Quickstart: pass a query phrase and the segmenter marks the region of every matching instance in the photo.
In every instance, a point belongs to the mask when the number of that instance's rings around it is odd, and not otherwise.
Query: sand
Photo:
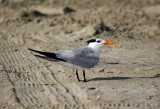
[[[160,23],[160,2],[157,0],[125,0],[121,1],[115,0],[84,0],[78,1],[64,0],[38,0],[34,1],[20,0],[0,0],[0,109],[7,109],[80,109],[140,109],[144,108],[149,109],[159,109],[160,105]],[[120,44],[109,46],[105,46],[101,48],[101,56],[99,64],[93,68],[86,70],[86,77],[89,82],[78,82],[73,68],[69,68],[55,62],[51,62],[35,57],[33,53],[27,49],[30,48],[45,51],[53,52],[57,50],[66,50],[86,45],[86,40],[97,37],[116,41]],[[79,69],[80,78],[82,78],[82,71]]]

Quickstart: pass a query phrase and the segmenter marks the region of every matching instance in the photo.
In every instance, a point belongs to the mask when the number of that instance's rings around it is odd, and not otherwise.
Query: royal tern
[[[44,58],[51,60],[51,59],[54,60],[69,64],[83,68],[83,69],[87,68],[91,68],[93,67],[99,62],[100,48],[102,45],[106,45],[117,44],[117,42],[114,42],[97,38],[98,39],[92,39],[87,41],[87,44],[89,45],[82,47],[70,50],[60,51],[58,51],[54,53],[48,52],[44,52],[31,49],[29,49],[29,50],[40,54],[44,56],[43,58]],[[84,80],[82,81],[86,82],[85,71],[86,70],[83,70],[83,76]],[[78,81],[80,81],[77,69],[76,72],[76,73]],[[43,56],[36,55],[35,56],[41,57]]]

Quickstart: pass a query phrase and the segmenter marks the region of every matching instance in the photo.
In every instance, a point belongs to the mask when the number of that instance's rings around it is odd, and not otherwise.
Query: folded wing
[[[37,55],[34,56],[40,57],[45,59],[49,58],[57,60],[66,62],[67,61],[56,56],[58,55],[55,53],[47,52],[37,51],[39,50],[27,49],[29,50],[40,54],[45,56],[45,57]]]

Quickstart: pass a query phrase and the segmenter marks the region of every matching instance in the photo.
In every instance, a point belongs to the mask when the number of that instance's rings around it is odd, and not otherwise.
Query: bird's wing
[[[76,58],[77,60],[78,56],[83,57],[90,55],[89,54],[89,52],[88,47],[80,47],[82,48],[78,48],[71,50],[61,51],[57,51],[56,54],[57,57],[63,59],[67,61],[69,61]],[[90,54],[92,54],[92,51],[90,51]]]
[[[50,60],[54,59],[60,61],[71,63],[71,64],[79,66],[84,68],[88,68],[93,66],[97,64],[99,60],[99,52],[94,51],[93,49],[89,48],[86,46],[87,47],[83,47],[71,50],[61,51],[57,51],[56,53],[44,52],[31,49],[29,49],[29,50],[40,54],[46,56],[44,57],[43,58],[44,59]],[[42,57],[41,58],[43,57],[38,55],[38,57]]]
[[[99,59],[99,54],[94,51],[93,49],[89,48],[86,46],[87,47],[83,47],[67,51],[63,52],[65,51],[57,53],[57,57],[65,60],[70,63],[78,66],[85,67],[87,68],[95,65],[95,63],[96,65]]]
[[[66,60],[59,58],[58,58],[56,53],[47,52],[37,51],[39,50],[34,50],[29,48],[28,50],[38,53],[44,56],[36,55],[35,56],[48,60],[49,60],[53,59],[66,62]]]

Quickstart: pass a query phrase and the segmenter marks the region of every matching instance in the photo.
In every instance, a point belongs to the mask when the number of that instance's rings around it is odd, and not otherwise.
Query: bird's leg
[[[79,75],[78,74],[78,70],[76,68],[76,75],[79,82],[80,82]]]
[[[85,75],[85,70],[83,70],[83,78],[84,78],[83,82],[87,82]]]

